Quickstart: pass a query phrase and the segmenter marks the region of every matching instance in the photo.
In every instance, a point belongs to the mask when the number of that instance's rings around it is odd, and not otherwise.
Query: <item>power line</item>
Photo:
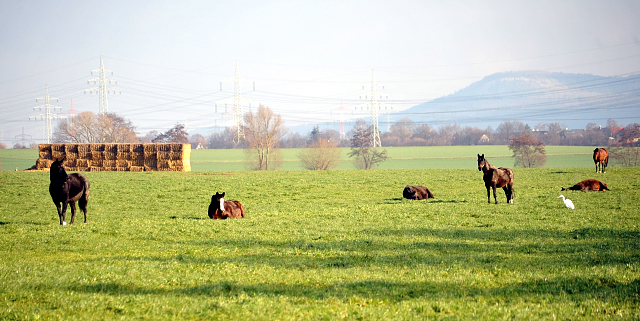
[[[34,118],[35,119],[39,118],[45,121],[44,139],[47,144],[51,143],[52,137],[52,131],[51,120],[54,119],[63,118],[55,114],[51,114],[51,109],[61,108],[62,107],[54,106],[50,105],[50,100],[53,99],[58,100],[55,98],[50,98],[48,92],[48,84],[46,87],[46,92],[45,97],[41,98],[36,99],[37,102],[39,99],[45,101],[45,104],[41,106],[33,107],[35,110],[36,108],[40,109],[44,108],[45,112],[42,114],[36,116],[32,116],[28,119]]]
[[[108,109],[107,94],[110,92],[121,92],[118,90],[112,89],[107,87],[107,81],[110,85],[112,80],[106,78],[106,73],[110,71],[113,75],[113,72],[104,68],[103,59],[101,55],[100,60],[100,69],[92,70],[91,73],[95,72],[99,73],[99,77],[88,81],[88,83],[93,82],[99,86],[85,91],[90,93],[97,92],[99,96],[99,114],[104,114],[108,113]]]

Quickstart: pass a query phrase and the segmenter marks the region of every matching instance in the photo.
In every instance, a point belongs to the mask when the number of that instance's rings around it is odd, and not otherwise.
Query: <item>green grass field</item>
[[[378,169],[460,169],[473,168],[477,166],[477,154],[485,154],[489,161],[496,166],[513,166],[512,152],[504,145],[497,146],[490,145],[486,146],[447,146],[413,147],[386,147],[390,159],[382,163]],[[192,171],[236,171],[249,170],[243,150],[191,150],[191,159]],[[546,146],[548,160],[545,168],[582,168],[591,167],[595,168],[592,160],[593,146]],[[38,150],[9,150],[0,150],[0,170],[5,171],[23,170],[34,165],[38,157]],[[282,149],[283,159],[281,170],[304,170],[297,156],[302,149]],[[336,170],[355,170],[354,161],[347,156],[349,149],[343,147],[341,161]]]
[[[286,171],[100,172],[85,172],[91,183],[88,223],[61,227],[48,193],[48,172],[0,172],[0,320],[138,319],[365,320],[458,319],[635,320],[640,319],[640,168],[612,168],[605,174],[595,174],[590,165],[580,168],[516,169],[515,204],[504,204],[504,192],[499,193],[499,205],[488,204],[481,176],[472,161],[469,169],[399,169],[364,171]],[[241,200],[248,215],[244,220],[209,220],[206,215],[211,193],[225,190],[228,199]],[[586,178],[602,179],[612,190],[607,192],[562,192],[577,205],[574,211],[565,208],[558,197],[560,189]],[[405,184],[427,185],[437,197],[434,201],[412,201],[401,198]]]

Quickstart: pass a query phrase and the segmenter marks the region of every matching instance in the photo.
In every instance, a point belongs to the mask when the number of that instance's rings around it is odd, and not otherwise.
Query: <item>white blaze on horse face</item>
[[[223,213],[225,211],[224,204],[224,198],[220,198],[220,209]]]

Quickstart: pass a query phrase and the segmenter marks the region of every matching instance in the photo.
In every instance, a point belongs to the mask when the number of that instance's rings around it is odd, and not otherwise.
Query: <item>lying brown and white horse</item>
[[[500,186],[504,190],[508,203],[513,203],[513,192],[514,174],[511,169],[504,167],[497,168],[488,162],[483,155],[478,155],[478,170],[484,172],[483,178],[487,191],[488,199],[488,203],[491,203],[490,199],[491,193],[491,187],[493,190],[495,204],[497,205],[496,188]]]
[[[242,206],[240,202],[231,200],[227,201],[224,200],[225,192],[221,194],[217,192],[212,196],[210,204],[208,210],[208,214],[209,218],[214,219],[241,218],[246,217]]]

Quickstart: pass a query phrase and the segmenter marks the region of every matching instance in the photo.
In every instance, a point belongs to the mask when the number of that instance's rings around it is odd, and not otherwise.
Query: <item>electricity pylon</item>
[[[98,78],[93,79],[88,81],[88,83],[92,82],[95,84],[97,83],[98,87],[92,88],[84,91],[86,95],[87,92],[91,93],[97,92],[99,96],[99,114],[104,114],[108,113],[108,107],[107,94],[110,92],[116,93],[121,91],[107,87],[107,83],[111,84],[112,80],[107,78],[106,77],[106,73],[110,71],[112,75],[113,72],[104,68],[103,59],[101,55],[100,60],[100,68],[95,70],[90,71],[92,75],[94,72],[98,73]],[[114,83],[118,83],[114,81]]]
[[[45,97],[41,98],[37,98],[36,101],[40,100],[44,100],[45,104],[40,106],[34,107],[34,111],[37,108],[41,110],[44,108],[44,113],[36,116],[29,116],[30,121],[33,118],[37,120],[39,118],[45,121],[44,141],[48,144],[51,143],[52,137],[52,132],[51,119],[65,118],[51,112],[52,109],[61,108],[61,107],[51,105],[50,102],[51,99],[55,99],[57,102],[57,98],[50,98],[48,92],[48,84],[46,87],[46,93]]]
[[[378,114],[378,110],[384,106],[386,109],[386,104],[378,102],[378,94],[375,88],[381,84],[376,83],[375,80],[374,70],[372,70],[371,91],[370,93],[371,97],[371,102],[364,104],[364,105],[371,109],[372,137],[372,147],[381,147],[381,143],[379,129]],[[380,99],[382,99],[382,95],[380,95]],[[367,95],[365,95],[366,100]]]
[[[339,113],[339,119],[338,119],[340,123],[340,140],[345,140],[346,138],[346,134],[344,125],[345,124],[343,123],[349,119],[345,117],[344,112],[344,111],[348,110],[346,109],[342,106],[342,100],[340,108],[336,109]]]
[[[27,144],[29,144],[29,147],[35,143],[31,140],[32,136],[30,135],[26,135],[24,132],[24,127],[22,127],[22,134],[20,135],[16,135],[14,138],[18,140],[14,142],[14,146],[15,144],[19,144],[23,146],[23,147],[27,147]]]
[[[236,60],[235,69],[235,76],[222,80],[220,84],[220,89],[222,92],[222,82],[234,82],[234,97],[230,98],[220,101],[222,103],[233,103],[233,124],[235,131],[234,141],[236,144],[243,140],[245,136],[244,137],[243,124],[244,126],[242,104],[250,104],[251,100],[248,99],[241,96],[241,82],[251,82],[253,81],[240,76],[239,73],[238,63]],[[255,81],[254,83],[254,91],[255,89]],[[217,111],[217,105],[216,108]]]

